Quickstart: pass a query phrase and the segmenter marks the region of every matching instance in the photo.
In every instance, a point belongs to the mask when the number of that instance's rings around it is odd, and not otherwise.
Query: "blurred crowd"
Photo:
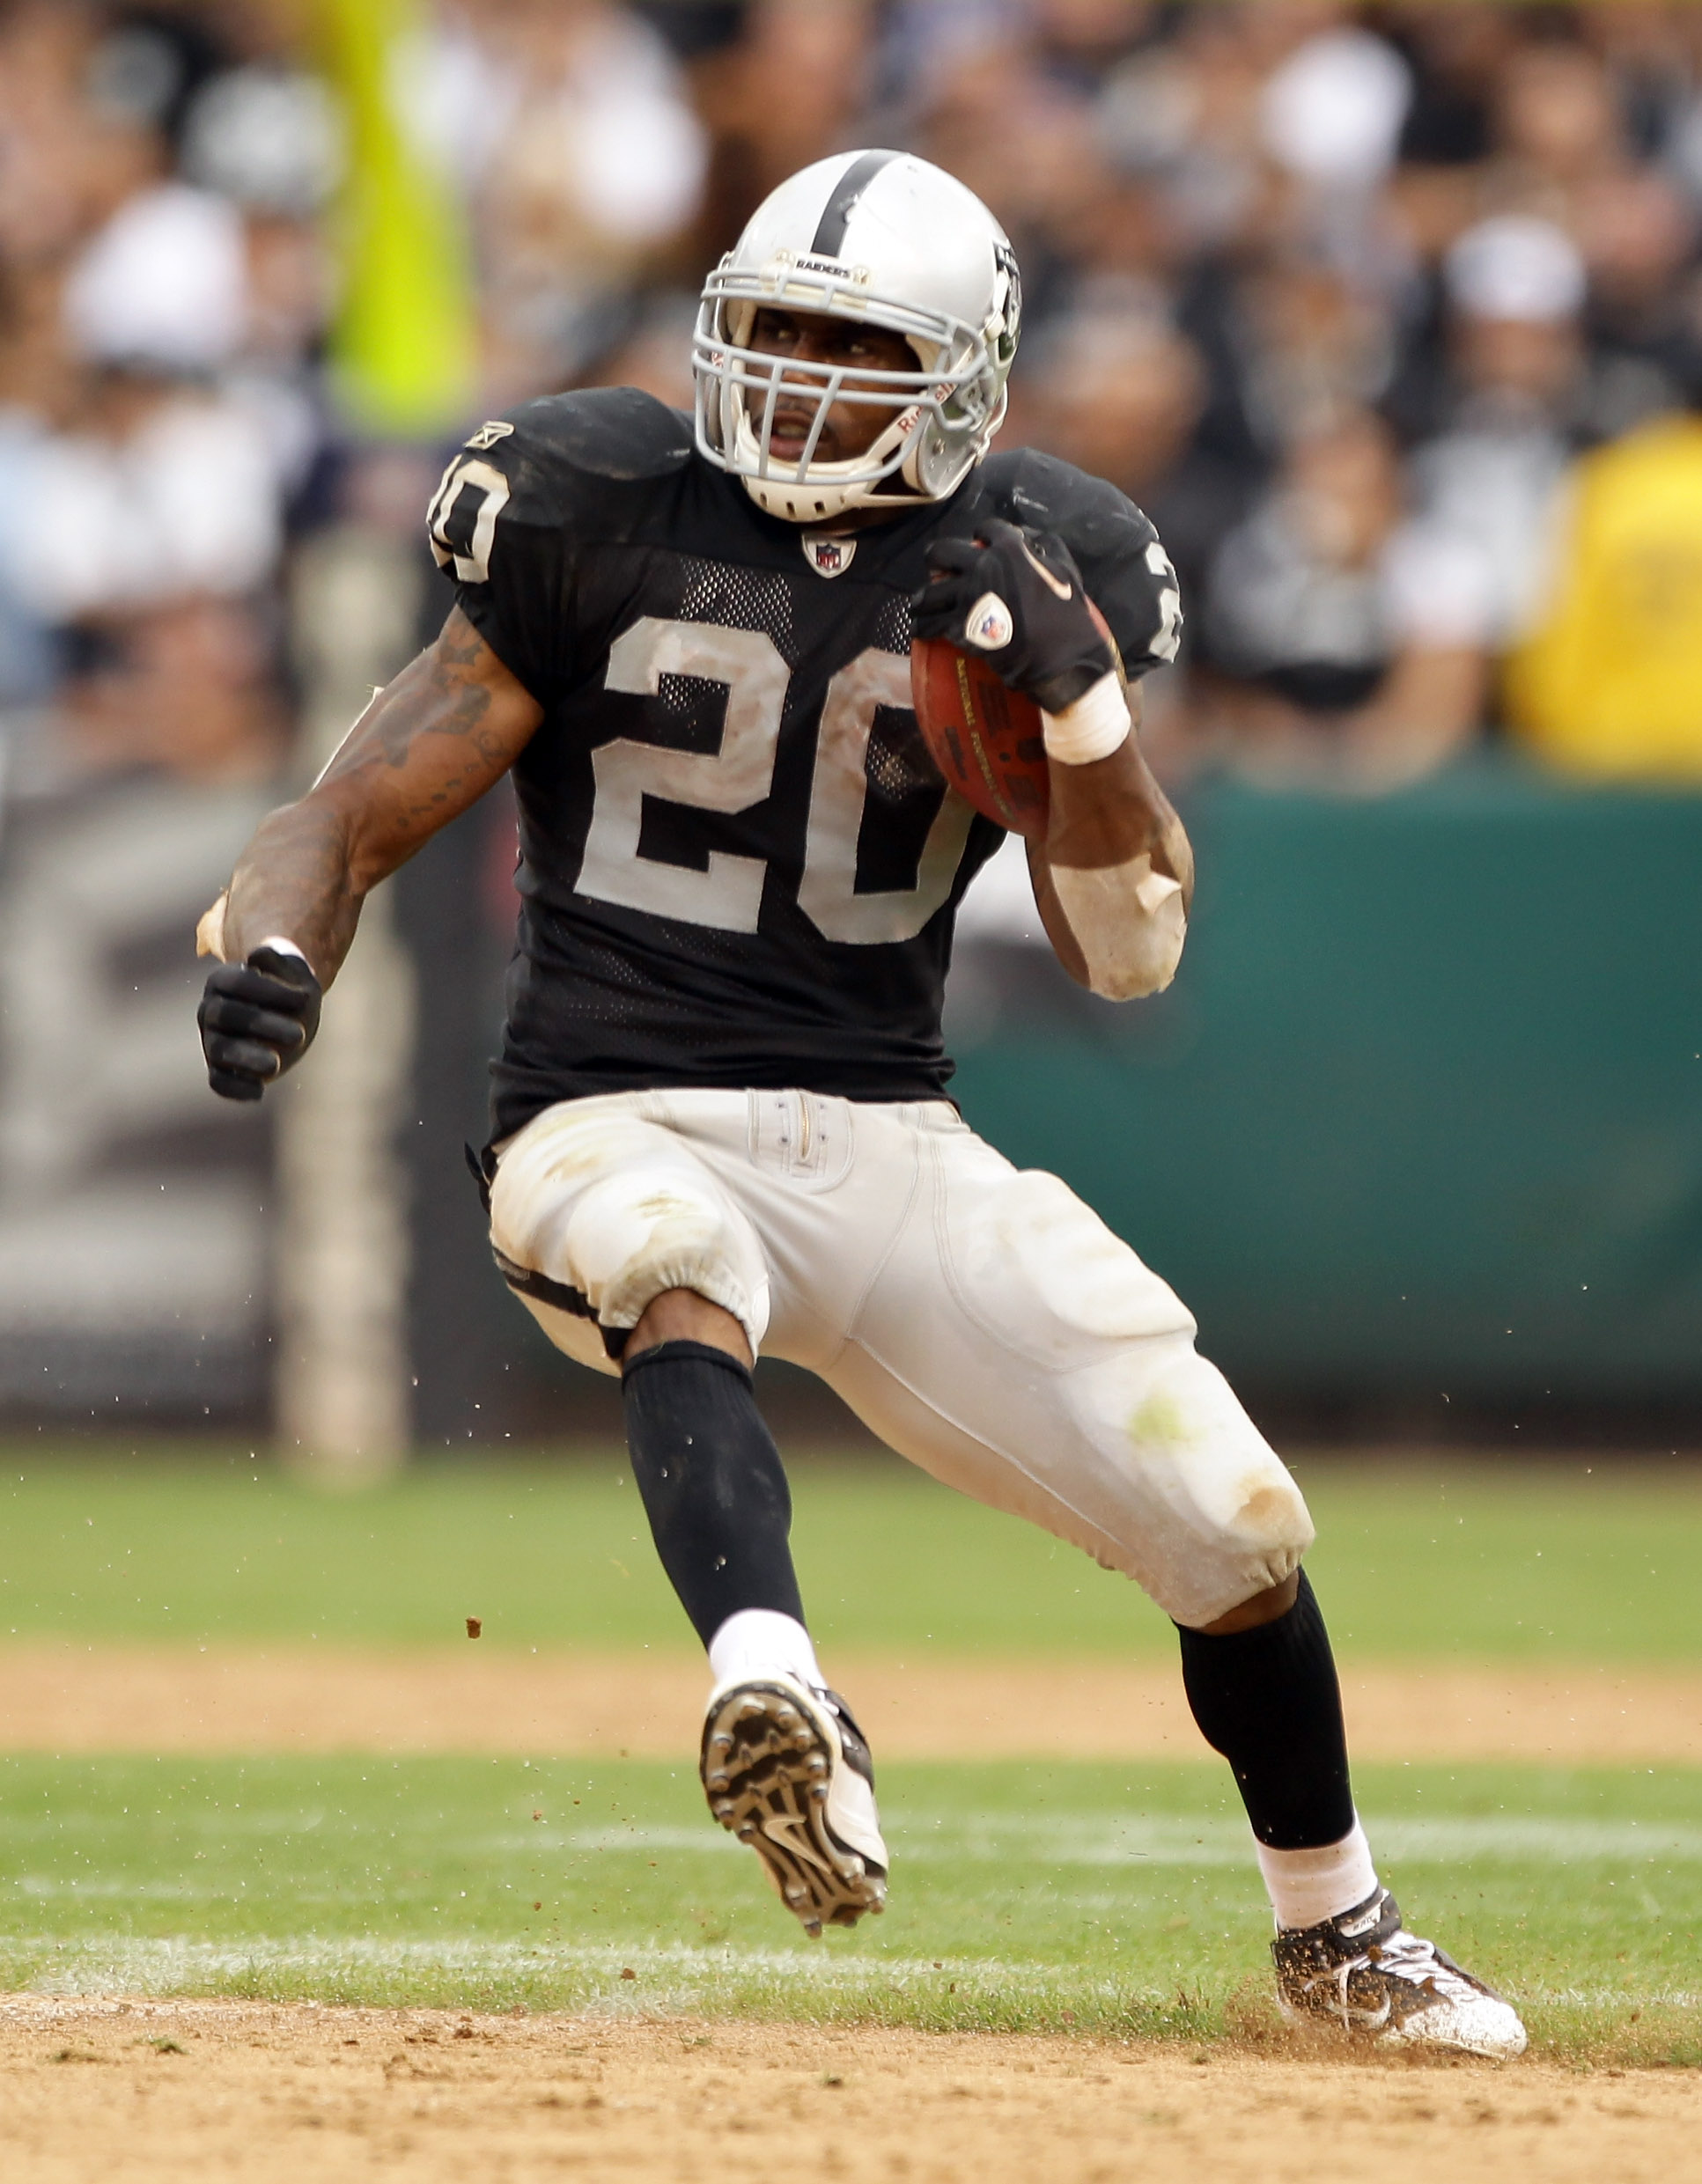
[[[1565,585],[1567,493],[1595,451],[1661,433],[1702,393],[1702,10],[1679,5],[1139,4],[1138,0],[442,0],[419,5],[387,55],[387,92],[406,140],[464,210],[475,276],[478,394],[442,439],[535,392],[628,382],[689,405],[687,336],[699,281],[767,189],[810,158],[863,142],[914,148],[980,192],[1013,236],[1027,306],[1006,434],[1112,479],[1151,512],[1180,570],[1189,625],[1183,658],[1151,695],[1150,746],[1175,779],[1208,768],[1368,789],[1405,782],[1503,725],[1521,661]],[[314,0],[9,0],[0,11],[0,709],[8,747],[70,773],[158,767],[198,780],[267,779],[287,761],[294,713],[290,575],[303,540],[339,521],[417,526],[443,447],[373,448],[339,408],[326,355],[342,299],[336,211],[350,156],[348,117],[321,63]]]

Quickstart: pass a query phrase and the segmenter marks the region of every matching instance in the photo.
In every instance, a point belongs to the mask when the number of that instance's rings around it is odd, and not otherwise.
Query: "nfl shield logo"
[[[800,541],[807,559],[816,573],[824,577],[833,577],[844,572],[850,565],[854,555],[856,541],[851,539],[804,536]]]
[[[1001,650],[1011,643],[1013,636],[1013,621],[1008,607],[998,594],[991,592],[983,595],[969,610],[966,621],[965,636],[967,642],[984,651]]]

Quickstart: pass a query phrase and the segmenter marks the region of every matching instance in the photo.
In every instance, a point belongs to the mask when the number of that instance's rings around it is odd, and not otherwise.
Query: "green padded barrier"
[[[1504,760],[1481,759],[1385,800],[1358,801],[1211,784],[1186,800],[1201,879],[1187,956],[1170,994],[1119,1009],[1080,995],[1028,950],[997,950],[973,968],[998,979],[999,1008],[959,1010],[957,1094],[970,1121],[1020,1162],[1058,1171],[1175,1286],[1198,1315],[1205,1352],[1265,1390],[1349,1397],[1400,1393],[1500,1401],[1540,1398],[1668,1402],[1702,1393],[1702,798],[1574,789]]]

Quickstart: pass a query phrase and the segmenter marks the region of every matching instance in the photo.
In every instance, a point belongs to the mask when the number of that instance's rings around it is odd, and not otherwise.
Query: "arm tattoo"
[[[430,836],[481,797],[520,754],[542,718],[542,710],[457,609],[437,642],[387,685],[308,795],[265,820],[238,866],[227,913],[227,934],[239,955],[267,933],[285,933],[301,945],[322,982],[328,984],[348,950],[365,892],[408,859]]]
[[[418,710],[403,702],[382,708],[377,724],[381,754],[393,769],[404,768],[414,754],[417,739],[424,735],[444,735],[472,741],[480,758],[489,764],[497,760],[500,748],[497,739],[479,734],[491,702],[490,688],[458,671],[474,664],[484,649],[480,639],[453,650],[441,641],[429,658],[427,702]]]

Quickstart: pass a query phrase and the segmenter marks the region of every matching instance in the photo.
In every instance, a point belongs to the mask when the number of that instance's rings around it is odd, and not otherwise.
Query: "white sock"
[[[718,1628],[708,1647],[709,1661],[715,1686],[782,1672],[811,1688],[822,1688],[825,1683],[807,1630],[794,1618],[776,1611],[753,1609],[736,1612]]]
[[[1274,1849],[1256,1842],[1257,1858],[1280,1930],[1307,1928],[1334,1917],[1364,1901],[1379,1886],[1366,1835],[1357,1819],[1351,1832],[1337,1844],[1298,1849]]]

